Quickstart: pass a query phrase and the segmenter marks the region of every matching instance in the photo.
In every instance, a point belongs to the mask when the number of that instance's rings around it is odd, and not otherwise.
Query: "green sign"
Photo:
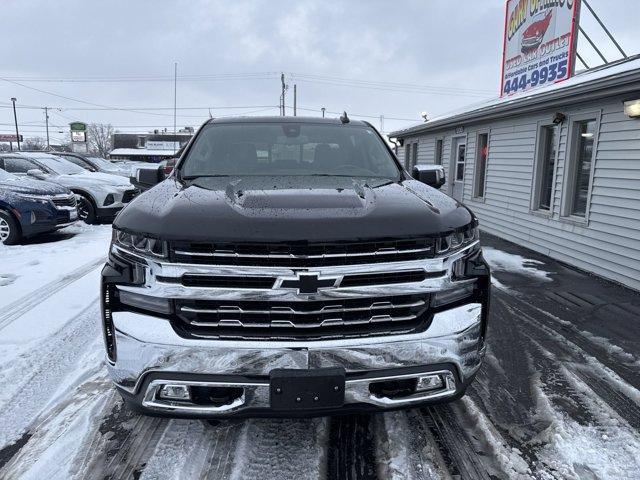
[[[73,131],[82,131],[82,132],[86,131],[86,124],[82,122],[72,122],[74,123],[70,123],[70,130]]]

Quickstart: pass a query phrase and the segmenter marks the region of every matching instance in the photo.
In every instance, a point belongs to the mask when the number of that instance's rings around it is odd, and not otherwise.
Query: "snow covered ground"
[[[448,478],[637,479],[640,468],[640,328],[631,322],[640,303],[638,295],[498,242],[485,251],[495,275],[487,360],[465,398],[448,405],[381,414],[311,419],[266,419],[221,421],[169,420],[135,415],[126,409],[106,378],[99,327],[98,280],[110,238],[110,226],[75,226],[20,246],[0,248],[0,479],[142,478],[147,479],[231,479],[308,478],[397,479]]]

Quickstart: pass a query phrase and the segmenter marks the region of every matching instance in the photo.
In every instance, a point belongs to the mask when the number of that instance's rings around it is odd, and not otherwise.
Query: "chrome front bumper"
[[[107,363],[111,377],[124,394],[130,396],[146,410],[161,413],[223,416],[249,411],[269,410],[269,373],[275,368],[304,369],[342,367],[346,370],[345,406],[362,404],[375,408],[396,408],[455,397],[463,391],[480,366],[484,352],[482,325],[482,304],[472,303],[436,313],[427,331],[419,333],[350,339],[318,341],[243,341],[185,339],[177,335],[166,319],[130,312],[113,312],[117,350],[116,363]],[[160,386],[167,383],[175,384],[181,382],[189,385],[230,386],[243,388],[243,395],[228,405],[212,406],[186,405],[159,399],[157,393]],[[372,394],[368,386],[374,382],[420,376],[421,372],[435,373],[440,372],[444,381],[442,388],[426,392],[419,392],[400,398],[390,398]],[[401,373],[409,368],[413,373]]]

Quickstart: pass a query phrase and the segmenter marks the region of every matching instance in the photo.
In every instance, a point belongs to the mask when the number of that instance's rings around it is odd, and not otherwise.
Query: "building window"
[[[556,157],[557,133],[557,128],[554,124],[547,126],[543,126],[540,130],[539,145],[535,178],[536,178],[535,200],[534,209],[546,211],[550,211],[551,204]]]
[[[411,169],[413,169],[414,166],[417,165],[418,157],[417,159],[418,153],[418,144],[417,142],[413,144],[412,151],[411,165]]]
[[[442,165],[443,142],[443,140],[441,139],[437,139],[435,143],[434,160],[434,164],[437,165]]]
[[[466,144],[459,144],[456,159],[456,166],[455,173],[456,171],[455,181],[464,181],[465,154],[466,156]]]
[[[407,143],[406,145],[405,143],[405,166],[408,171],[412,170],[411,169],[410,160],[411,146],[412,145]]]
[[[477,138],[476,159],[474,173],[474,197],[479,198],[483,198],[485,194],[485,185],[488,151],[489,146],[488,143],[488,133],[480,133]]]
[[[570,216],[582,217],[586,217],[588,195],[591,178],[596,128],[596,119],[590,119],[573,123],[573,133],[574,139],[573,143],[574,149],[570,158],[569,181],[567,192],[567,198],[569,203],[567,211]]]

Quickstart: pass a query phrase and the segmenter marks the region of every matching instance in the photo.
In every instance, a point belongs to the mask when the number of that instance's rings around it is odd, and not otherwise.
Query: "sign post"
[[[501,86],[501,96],[519,94],[537,88],[565,80],[574,75],[578,26],[579,20],[580,0],[507,0],[506,5]]]
[[[70,125],[72,151],[78,153],[88,153],[87,142],[87,125],[82,122],[71,122]]]

